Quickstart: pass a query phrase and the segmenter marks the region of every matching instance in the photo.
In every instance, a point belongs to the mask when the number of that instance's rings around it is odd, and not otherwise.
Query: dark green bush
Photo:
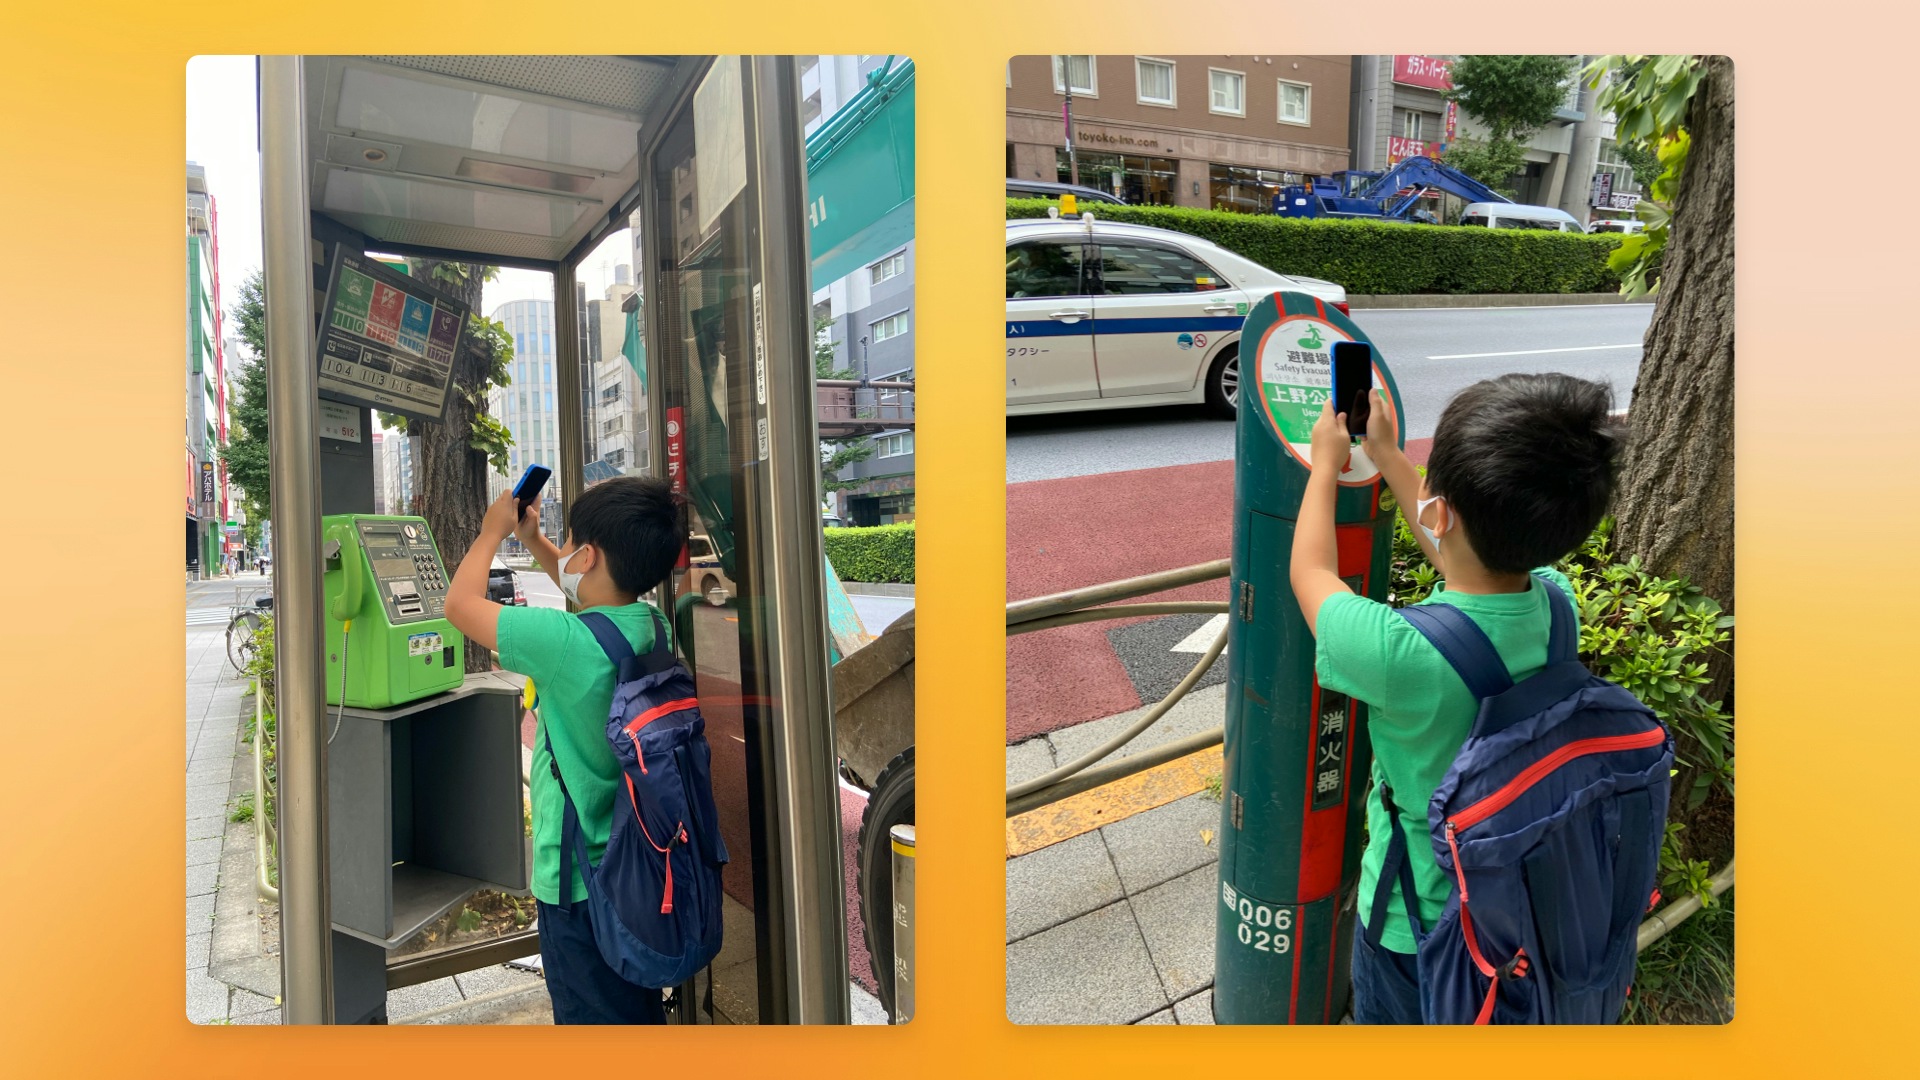
[[[1338,283],[1353,295],[1448,294],[1557,294],[1611,292],[1621,283],[1606,261],[1621,239],[1621,234],[1588,235],[1527,230],[1422,225],[1339,219],[1308,219],[1185,208],[1087,204],[1099,219],[1164,228],[1197,236],[1278,272],[1321,278]],[[1040,199],[1008,199],[1007,218],[1045,217],[1051,202]]]
[[[844,581],[909,584],[915,582],[915,526],[911,523],[871,527],[824,528],[823,532],[825,552],[837,575]]]

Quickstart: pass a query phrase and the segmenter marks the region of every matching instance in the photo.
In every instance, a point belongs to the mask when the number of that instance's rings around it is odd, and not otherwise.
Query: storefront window
[[[1129,204],[1170,206],[1175,204],[1175,190],[1178,176],[1176,160],[1164,158],[1080,152],[1078,158],[1080,185],[1112,192]],[[1059,182],[1071,183],[1071,166],[1065,149],[1055,149]]]
[[[1271,213],[1275,199],[1285,186],[1302,183],[1301,174],[1212,163],[1210,167],[1212,209],[1249,213]]]

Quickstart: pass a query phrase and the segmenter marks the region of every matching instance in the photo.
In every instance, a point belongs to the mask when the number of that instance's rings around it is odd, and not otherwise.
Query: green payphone
[[[422,518],[347,514],[322,518],[326,628],[326,703],[369,709],[383,709],[461,687],[464,677],[464,638],[444,617],[448,575],[426,522]]]

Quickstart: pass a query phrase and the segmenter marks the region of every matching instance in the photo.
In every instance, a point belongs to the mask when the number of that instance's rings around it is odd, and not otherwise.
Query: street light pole
[[[1069,171],[1070,183],[1078,185],[1080,181],[1073,135],[1071,78],[1070,63],[1063,61],[1062,80],[1065,91],[1065,100],[1063,111],[1066,145],[1069,161]]]

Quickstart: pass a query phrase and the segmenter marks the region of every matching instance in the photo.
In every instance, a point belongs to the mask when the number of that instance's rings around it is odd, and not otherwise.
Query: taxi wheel
[[[1227,347],[1218,355],[1209,369],[1205,386],[1206,402],[1211,411],[1230,420],[1236,416],[1240,385],[1241,373],[1237,343]]]
[[[891,830],[894,825],[914,823],[914,747],[909,747],[885,765],[869,794],[860,826],[856,850],[856,886],[865,940],[881,1003],[891,1018],[895,1011],[893,933],[894,929]]]

